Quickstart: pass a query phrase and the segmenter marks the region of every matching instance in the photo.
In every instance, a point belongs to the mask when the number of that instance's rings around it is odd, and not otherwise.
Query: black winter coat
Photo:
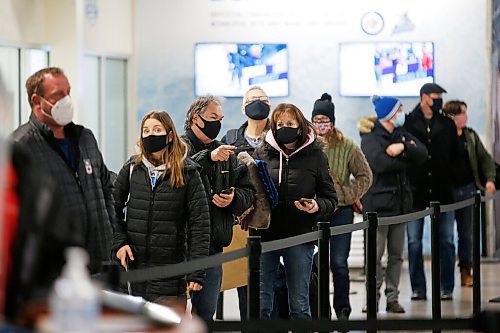
[[[271,213],[271,221],[269,229],[258,231],[264,242],[303,234],[315,230],[315,221],[329,221],[338,202],[333,181],[330,175],[328,160],[323,150],[323,145],[317,139],[306,144],[302,149],[298,149],[287,158],[284,154],[280,165],[280,152],[277,147],[268,142],[268,138],[273,136],[270,130],[266,136],[266,140],[256,148],[253,158],[265,161],[272,179],[279,193],[279,204]],[[294,202],[302,198],[314,198],[319,206],[319,212],[311,214],[300,210],[295,207]],[[281,186],[279,180],[280,166],[281,170]]]
[[[427,150],[423,144],[416,138],[403,128],[396,128],[391,134],[377,121],[371,133],[367,134],[361,136],[361,148],[367,159],[373,174],[373,183],[371,187],[362,199],[363,209],[366,212],[377,212],[379,216],[393,216],[411,212],[413,208],[412,191],[407,173],[408,168],[420,165],[424,162],[427,156]],[[395,157],[389,156],[386,152],[387,147],[394,143],[403,143],[405,147],[404,152]]]
[[[77,165],[76,172],[72,170],[63,153],[55,141],[52,131],[32,114],[29,121],[14,131],[11,138],[20,144],[41,171],[45,174],[50,175],[57,184],[61,193],[61,200],[60,204],[68,209],[72,218],[77,221],[81,228],[80,232],[85,239],[85,249],[89,252],[91,273],[96,273],[100,271],[101,262],[110,260],[110,252],[113,234],[112,224],[115,219],[113,199],[112,195],[113,187],[110,177],[110,173],[105,165],[94,136],[90,130],[78,125],[71,123],[64,127],[65,135],[71,139],[74,145]]]
[[[134,255],[134,261],[130,263],[132,269],[158,266],[183,262],[187,259],[194,259],[207,256],[209,248],[209,218],[207,200],[196,164],[187,158],[184,163],[184,177],[185,185],[180,188],[172,189],[169,183],[170,172],[166,172],[165,179],[159,178],[153,190],[151,183],[148,168],[142,163],[134,167],[132,175],[130,180],[130,168],[133,163],[132,158],[120,171],[116,180],[114,193],[116,214],[123,220],[124,216],[123,210],[130,192],[130,198],[127,205],[126,222],[117,222],[113,243],[113,253],[125,245],[129,245]],[[152,301],[161,296],[176,296],[185,293],[186,287],[186,277],[156,280],[132,284],[132,294],[141,295]],[[193,281],[203,284],[204,272],[196,272],[187,277],[187,281]]]
[[[459,145],[456,126],[451,119],[441,114],[435,114],[428,122],[424,117],[423,112],[418,104],[411,113],[407,115],[404,126],[407,131],[414,136],[425,145],[428,151],[427,159],[423,164],[418,167],[414,167],[408,170],[409,177],[411,182],[415,188],[414,193],[414,207],[418,209],[423,209],[429,206],[430,201],[438,201],[442,204],[449,204],[453,202],[452,193],[452,188],[454,184],[453,174],[451,171],[453,167],[453,157],[458,155],[458,149]]]
[[[234,216],[239,216],[249,208],[252,204],[254,199],[255,191],[253,187],[250,183],[247,166],[237,159],[236,155],[231,155],[227,161],[220,162],[213,162],[209,154],[223,143],[216,140],[207,145],[203,145],[190,129],[182,138],[189,146],[188,155],[202,167],[201,176],[209,202],[211,226],[210,235],[210,253],[212,254],[221,252],[223,247],[227,246],[231,243],[232,237],[232,227],[235,222]],[[235,194],[232,203],[226,207],[222,208],[218,207],[212,203],[213,195],[231,187],[235,187]]]

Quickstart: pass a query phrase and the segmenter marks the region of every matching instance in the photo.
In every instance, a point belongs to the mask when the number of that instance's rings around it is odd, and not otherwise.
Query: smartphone
[[[235,188],[228,188],[230,189],[225,189],[220,192],[222,194],[226,194],[228,195],[233,193],[234,189]]]
[[[304,205],[306,203],[312,203],[313,201],[313,199],[307,198],[300,198],[299,201],[300,204]]]

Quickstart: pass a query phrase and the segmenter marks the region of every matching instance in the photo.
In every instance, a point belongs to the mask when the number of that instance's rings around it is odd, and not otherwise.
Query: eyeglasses
[[[266,96],[253,96],[246,100],[246,104],[254,102],[259,100],[264,102],[269,103],[269,98]]]

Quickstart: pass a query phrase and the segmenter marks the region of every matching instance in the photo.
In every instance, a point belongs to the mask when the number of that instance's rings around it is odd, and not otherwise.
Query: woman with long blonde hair
[[[143,268],[178,263],[186,260],[207,256],[209,251],[210,225],[207,199],[198,169],[198,165],[187,158],[187,147],[177,133],[171,117],[165,111],[152,111],[145,115],[141,123],[141,136],[138,143],[138,154],[130,158],[119,173],[115,185],[114,195],[116,212],[121,221],[116,225],[113,243],[113,252],[124,268]],[[172,300],[178,300],[186,304],[186,290],[201,290],[205,272],[195,272],[188,276],[166,279],[162,279],[132,284],[129,292],[155,302],[168,303]]]

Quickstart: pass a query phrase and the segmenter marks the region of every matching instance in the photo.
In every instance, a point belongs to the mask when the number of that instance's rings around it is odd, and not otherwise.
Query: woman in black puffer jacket
[[[141,153],[126,163],[119,173],[115,185],[114,199],[116,212],[122,222],[116,224],[113,245],[113,251],[124,267],[130,262],[130,268],[134,269],[172,264],[207,256],[209,251],[210,225],[207,199],[196,163],[186,158],[187,146],[180,138],[169,115],[165,112],[152,111],[144,117],[141,124],[142,134],[138,143]],[[195,272],[186,277],[156,280],[131,284],[132,295],[142,296],[148,300],[163,303],[176,299],[186,302],[186,288],[199,291],[203,286],[204,272]]]
[[[264,141],[255,149],[254,158],[266,161],[272,179],[279,191],[279,205],[272,211],[270,229],[259,231],[264,242],[298,235],[313,231],[316,220],[329,221],[337,203],[337,197],[329,170],[328,162],[322,146],[318,141],[311,123],[306,120],[300,110],[292,104],[279,104],[274,111],[271,118],[270,129],[267,133]],[[274,281],[281,257],[283,257],[289,294],[290,315],[292,319],[311,318],[309,303],[309,284],[314,244],[307,243],[263,254],[261,261],[261,318],[269,319],[273,307],[274,289]],[[299,200],[304,198],[309,200]]]

